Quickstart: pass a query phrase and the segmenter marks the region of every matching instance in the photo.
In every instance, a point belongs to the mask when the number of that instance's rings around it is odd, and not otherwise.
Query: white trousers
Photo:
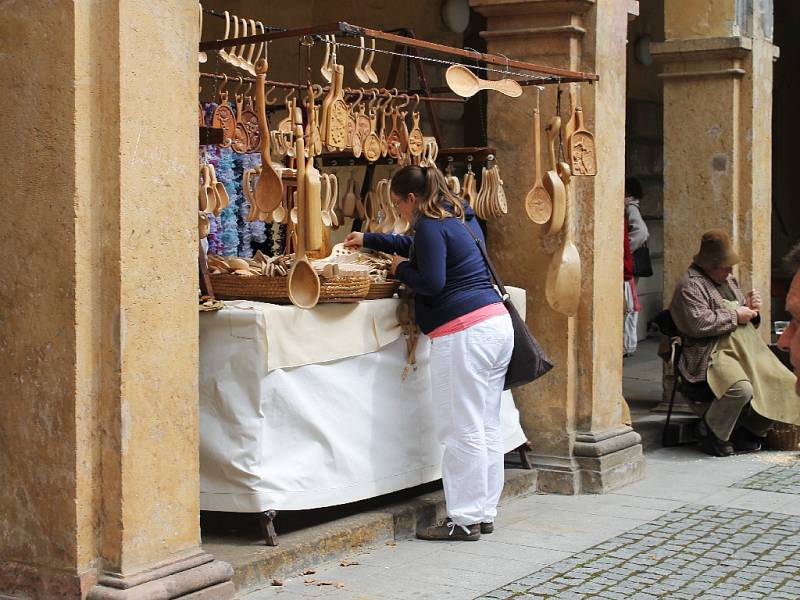
[[[458,525],[466,526],[481,522],[493,522],[504,482],[503,446],[500,424],[500,400],[507,368],[513,349],[513,327],[509,315],[499,315],[459,332],[432,339],[430,359],[432,386],[438,436],[444,447],[442,474],[448,516]]]

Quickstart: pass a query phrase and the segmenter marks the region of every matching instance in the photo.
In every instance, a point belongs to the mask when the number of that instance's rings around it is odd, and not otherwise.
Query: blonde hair
[[[434,219],[443,219],[449,217],[455,217],[464,220],[464,213],[463,200],[448,188],[444,176],[436,166],[424,167],[409,165],[400,169],[392,176],[390,188],[391,193],[402,197],[406,197],[413,192],[417,199],[415,213]]]

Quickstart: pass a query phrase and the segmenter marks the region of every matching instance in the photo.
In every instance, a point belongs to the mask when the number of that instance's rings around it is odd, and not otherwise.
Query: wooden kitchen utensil
[[[320,291],[320,280],[315,270],[306,257],[305,238],[304,226],[296,228],[297,242],[294,260],[288,276],[288,291],[289,297],[293,304],[301,308],[312,308],[318,303]],[[300,211],[305,217],[305,184],[306,178],[304,157],[305,153],[302,126],[298,125],[295,129],[295,154],[298,158],[297,165],[297,200],[300,205]]]
[[[223,128],[223,141],[219,145],[223,147],[228,147],[230,146],[235,134],[236,118],[228,102],[228,93],[225,89],[227,82],[227,75],[224,75],[223,83],[218,87],[218,103],[212,114],[212,128]]]
[[[359,53],[354,69],[354,73],[357,79],[363,83],[369,83],[370,81],[369,75],[366,73],[362,66],[364,57],[365,49],[365,41],[363,35],[360,39],[360,48]]]
[[[370,113],[370,130],[365,139],[363,145],[362,152],[366,159],[371,162],[376,160],[381,157],[381,142],[376,132],[377,122],[377,116],[374,108]]]
[[[265,82],[268,65],[263,57],[256,64],[257,81],[256,86],[256,101],[259,123],[259,129],[262,141],[261,155],[262,159],[262,170],[256,185],[255,196],[258,207],[264,213],[274,211],[280,204],[283,192],[283,186],[281,178],[272,167],[270,154],[269,133],[265,107]]]
[[[563,247],[553,255],[547,272],[545,293],[548,303],[554,310],[567,316],[574,316],[577,312],[580,303],[581,289],[581,260],[578,250],[572,240],[573,232],[573,217],[574,205],[571,190],[570,178],[567,178],[567,202],[564,239]]]
[[[302,202],[303,213],[300,217],[300,225],[304,230],[304,245],[306,250],[317,250],[322,246],[321,187],[321,175],[314,165],[314,154],[309,150],[309,156],[306,162],[305,175],[305,190]],[[298,156],[298,165],[301,161],[300,154]]]
[[[570,103],[570,116],[563,126],[563,132],[564,138],[567,142],[567,153],[569,158],[569,141],[572,135],[577,128],[575,109],[577,106],[577,100],[575,88],[576,83],[570,83],[568,88],[569,92],[568,92]]]
[[[233,140],[231,146],[235,153],[244,153],[248,151],[250,140],[243,119],[242,120],[244,109],[244,98],[242,94],[236,92],[235,97],[235,101],[237,114]]]
[[[540,115],[538,107],[534,109],[534,142],[535,178],[533,186],[526,195],[525,202],[525,208],[529,219],[533,222],[541,225],[548,222],[552,214],[552,198],[549,192],[542,183],[541,156],[541,130]]]
[[[375,56],[376,42],[374,38],[371,41],[371,51],[370,56],[364,68],[364,72],[368,77],[370,82],[377,83],[379,79],[377,74],[372,66]]]
[[[358,198],[356,190],[356,182],[353,176],[351,175],[348,181],[347,188],[342,203],[342,208],[343,216],[351,218],[355,216],[355,209]]]
[[[566,191],[563,182],[558,174],[554,151],[549,151],[551,162],[551,168],[544,173],[543,178],[543,184],[549,195],[552,201],[550,219],[551,221],[556,208],[566,203]],[[553,132],[556,137],[561,126],[561,118],[558,116],[553,116],[548,125],[548,130]]]
[[[575,108],[575,123],[576,129],[569,138],[568,145],[571,171],[573,176],[579,175],[586,176],[595,176],[597,173],[597,168],[595,146],[593,135],[584,127],[584,115],[578,99],[578,103]]]
[[[335,92],[329,108],[326,135],[326,145],[330,148],[334,148],[341,150],[346,149],[347,131],[348,107],[344,100],[343,91],[343,85],[344,67],[336,64],[334,72],[334,82]]]
[[[420,113],[417,111],[412,111],[412,128],[408,136],[408,151],[414,159],[415,164],[419,162],[419,158],[422,154],[424,147],[424,137],[419,124],[420,120]]]
[[[248,141],[247,152],[256,152],[260,150],[261,146],[261,136],[258,121],[258,116],[255,111],[252,96],[246,95],[245,102],[245,106],[240,118],[248,137]]]
[[[451,65],[446,72],[446,81],[450,89],[459,96],[466,97],[471,97],[481,90],[486,89],[497,91],[509,97],[519,97],[522,93],[522,89],[519,83],[511,79],[505,78],[497,80],[487,80],[479,78],[467,68],[461,65]]]
[[[569,166],[565,163],[556,163],[556,157],[555,144],[559,135],[560,117],[554,117],[547,126],[548,144],[548,149],[552,171],[548,171],[547,178],[554,171],[558,176],[562,185],[558,188],[563,188],[569,180]],[[566,195],[566,190],[562,193],[554,189],[552,190],[548,187],[553,201],[551,218],[549,224],[548,235],[555,235],[563,228],[567,200]],[[567,171],[565,175],[565,168]]]

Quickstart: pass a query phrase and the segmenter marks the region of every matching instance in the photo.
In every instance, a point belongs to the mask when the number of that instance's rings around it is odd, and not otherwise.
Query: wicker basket
[[[273,277],[261,276],[243,276],[231,274],[212,274],[210,277],[216,298],[227,300],[233,300],[237,299],[263,301],[280,304],[286,304],[290,303],[288,291],[288,277],[278,276]],[[349,301],[365,299],[370,289],[370,279],[359,274],[358,276],[343,275],[330,279],[320,278],[320,302],[333,303],[340,301]]]
[[[353,276],[346,274],[330,279],[321,278],[320,299],[319,301],[325,303],[333,303],[339,301],[344,301],[361,300],[366,298],[370,289],[370,279],[360,274]]]
[[[389,280],[384,282],[372,282],[370,285],[369,291],[366,297],[367,300],[384,299],[393,297],[399,287],[400,282],[395,280]]]
[[[210,277],[215,297],[225,300],[234,300],[238,299],[262,301],[277,303],[289,303],[288,288],[288,278],[280,276],[271,277],[263,276],[243,276],[231,274],[211,274]]]
[[[800,426],[782,423],[776,423],[767,434],[767,443],[769,447],[774,450],[787,450],[792,451],[800,449]]]

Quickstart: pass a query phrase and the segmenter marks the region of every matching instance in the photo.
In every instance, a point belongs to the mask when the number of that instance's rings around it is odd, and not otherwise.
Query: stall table
[[[442,447],[436,439],[429,370],[429,338],[420,335],[416,369],[406,370],[406,343],[396,315],[400,300],[394,298],[347,304],[321,304],[311,310],[250,301],[230,301],[219,312],[200,314],[200,504],[202,510],[261,513],[267,543],[276,543],[271,521],[275,511],[309,509],[348,503],[420,485],[441,478]],[[527,443],[510,392],[502,393],[502,425],[505,452]],[[524,316],[525,290],[508,288],[515,304]]]

